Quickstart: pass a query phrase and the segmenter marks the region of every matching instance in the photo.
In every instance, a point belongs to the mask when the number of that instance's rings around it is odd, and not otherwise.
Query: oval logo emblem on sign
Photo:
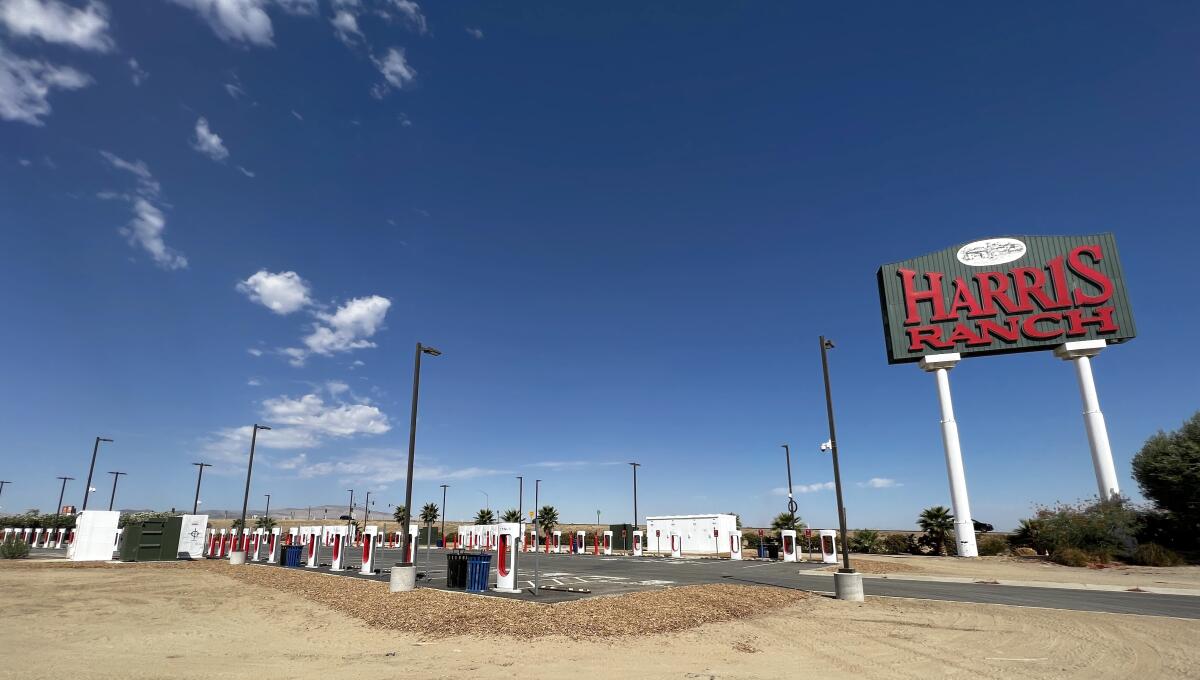
[[[1019,240],[1011,238],[994,238],[968,243],[957,251],[957,259],[964,264],[977,267],[989,266],[1011,262],[1020,258],[1026,253],[1027,249],[1025,244]]]

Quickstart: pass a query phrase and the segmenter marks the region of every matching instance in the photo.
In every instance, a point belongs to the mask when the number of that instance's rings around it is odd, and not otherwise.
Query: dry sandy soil
[[[27,680],[42,678],[356,678],[494,678],[529,677],[766,678],[810,676],[826,678],[1070,678],[1200,678],[1200,621],[871,598],[860,605],[816,597],[802,597],[764,616],[706,624],[680,632],[582,639],[554,636],[515,638],[507,635],[442,637],[382,629],[305,597],[303,587],[292,592],[229,577],[225,571],[192,564],[124,565],[96,568],[43,568],[28,564],[0,566],[0,590],[5,604],[0,633],[4,651],[0,677]],[[407,598],[387,595],[379,583],[377,598]]]
[[[965,559],[952,557],[865,555],[854,554],[851,559],[855,567],[868,574],[881,574],[964,577],[979,580],[1038,581],[1123,586],[1128,588],[1157,586],[1164,588],[1200,589],[1200,566],[1162,567],[1114,566],[1100,569],[1068,567],[1041,560],[999,556]]]

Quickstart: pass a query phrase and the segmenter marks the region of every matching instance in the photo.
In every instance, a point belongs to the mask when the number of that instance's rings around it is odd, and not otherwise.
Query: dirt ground
[[[881,574],[964,577],[979,580],[1020,581],[1038,581],[1123,586],[1128,588],[1154,586],[1165,588],[1200,589],[1200,566],[1163,567],[1115,566],[1100,569],[1068,567],[1041,560],[1001,556],[966,559],[962,558],[900,555],[867,555],[853,554],[851,559],[858,569],[868,574]]]
[[[295,677],[424,678],[598,677],[689,678],[927,678],[931,677],[1028,678],[1200,678],[1200,621],[1020,608],[871,598],[861,605],[808,596],[762,617],[711,623],[680,632],[574,640],[560,636],[520,638],[505,635],[441,637],[383,630],[299,595],[226,577],[221,571],[182,563],[163,565],[121,565],[97,568],[42,568],[0,565],[0,589],[5,607],[0,629],[4,651],[0,679],[291,678]]]

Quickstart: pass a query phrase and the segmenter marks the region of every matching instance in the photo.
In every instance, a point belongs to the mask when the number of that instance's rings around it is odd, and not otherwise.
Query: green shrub
[[[13,559],[26,558],[29,553],[29,546],[24,541],[18,540],[11,536],[0,545],[0,558],[7,559]]]
[[[1009,546],[1008,542],[1004,537],[998,536],[985,536],[977,542],[978,554],[981,556],[991,556],[1007,554],[1009,550]]]
[[[868,529],[863,529],[855,532],[850,539],[850,547],[851,551],[861,553],[880,553],[881,539],[877,531]]]
[[[1131,560],[1136,564],[1146,566],[1163,567],[1180,566],[1185,562],[1178,553],[1155,543],[1144,543],[1137,546],[1131,555]]]
[[[1023,523],[1017,534],[1018,540],[1038,550],[1048,550],[1053,554],[1067,548],[1073,548],[1101,559],[1108,559],[1113,555],[1130,553],[1134,547],[1134,540],[1142,521],[1139,512],[1123,498],[1110,501],[1096,500],[1074,504],[1060,504],[1051,508],[1043,507],[1038,509],[1034,519]]]
[[[1065,547],[1055,550],[1051,555],[1051,560],[1056,563],[1066,566],[1073,567],[1086,567],[1090,562],[1088,554],[1079,549],[1071,547]]]
[[[912,534],[891,534],[884,537],[880,542],[879,551],[884,554],[916,554],[917,550],[917,544],[916,540]]]

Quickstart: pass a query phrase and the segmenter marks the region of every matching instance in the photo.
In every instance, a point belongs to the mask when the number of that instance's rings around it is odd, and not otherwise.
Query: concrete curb
[[[1041,588],[1100,591],[1113,592],[1133,592],[1129,586],[1062,582],[1013,580],[997,580],[987,581],[966,577],[873,574],[864,574],[864,578],[878,579],[988,585],[1013,586]],[[1200,589],[1165,588],[1165,587],[1137,585],[1138,590],[1146,593],[1172,595],[1200,596]],[[812,572],[798,572],[802,574]]]

